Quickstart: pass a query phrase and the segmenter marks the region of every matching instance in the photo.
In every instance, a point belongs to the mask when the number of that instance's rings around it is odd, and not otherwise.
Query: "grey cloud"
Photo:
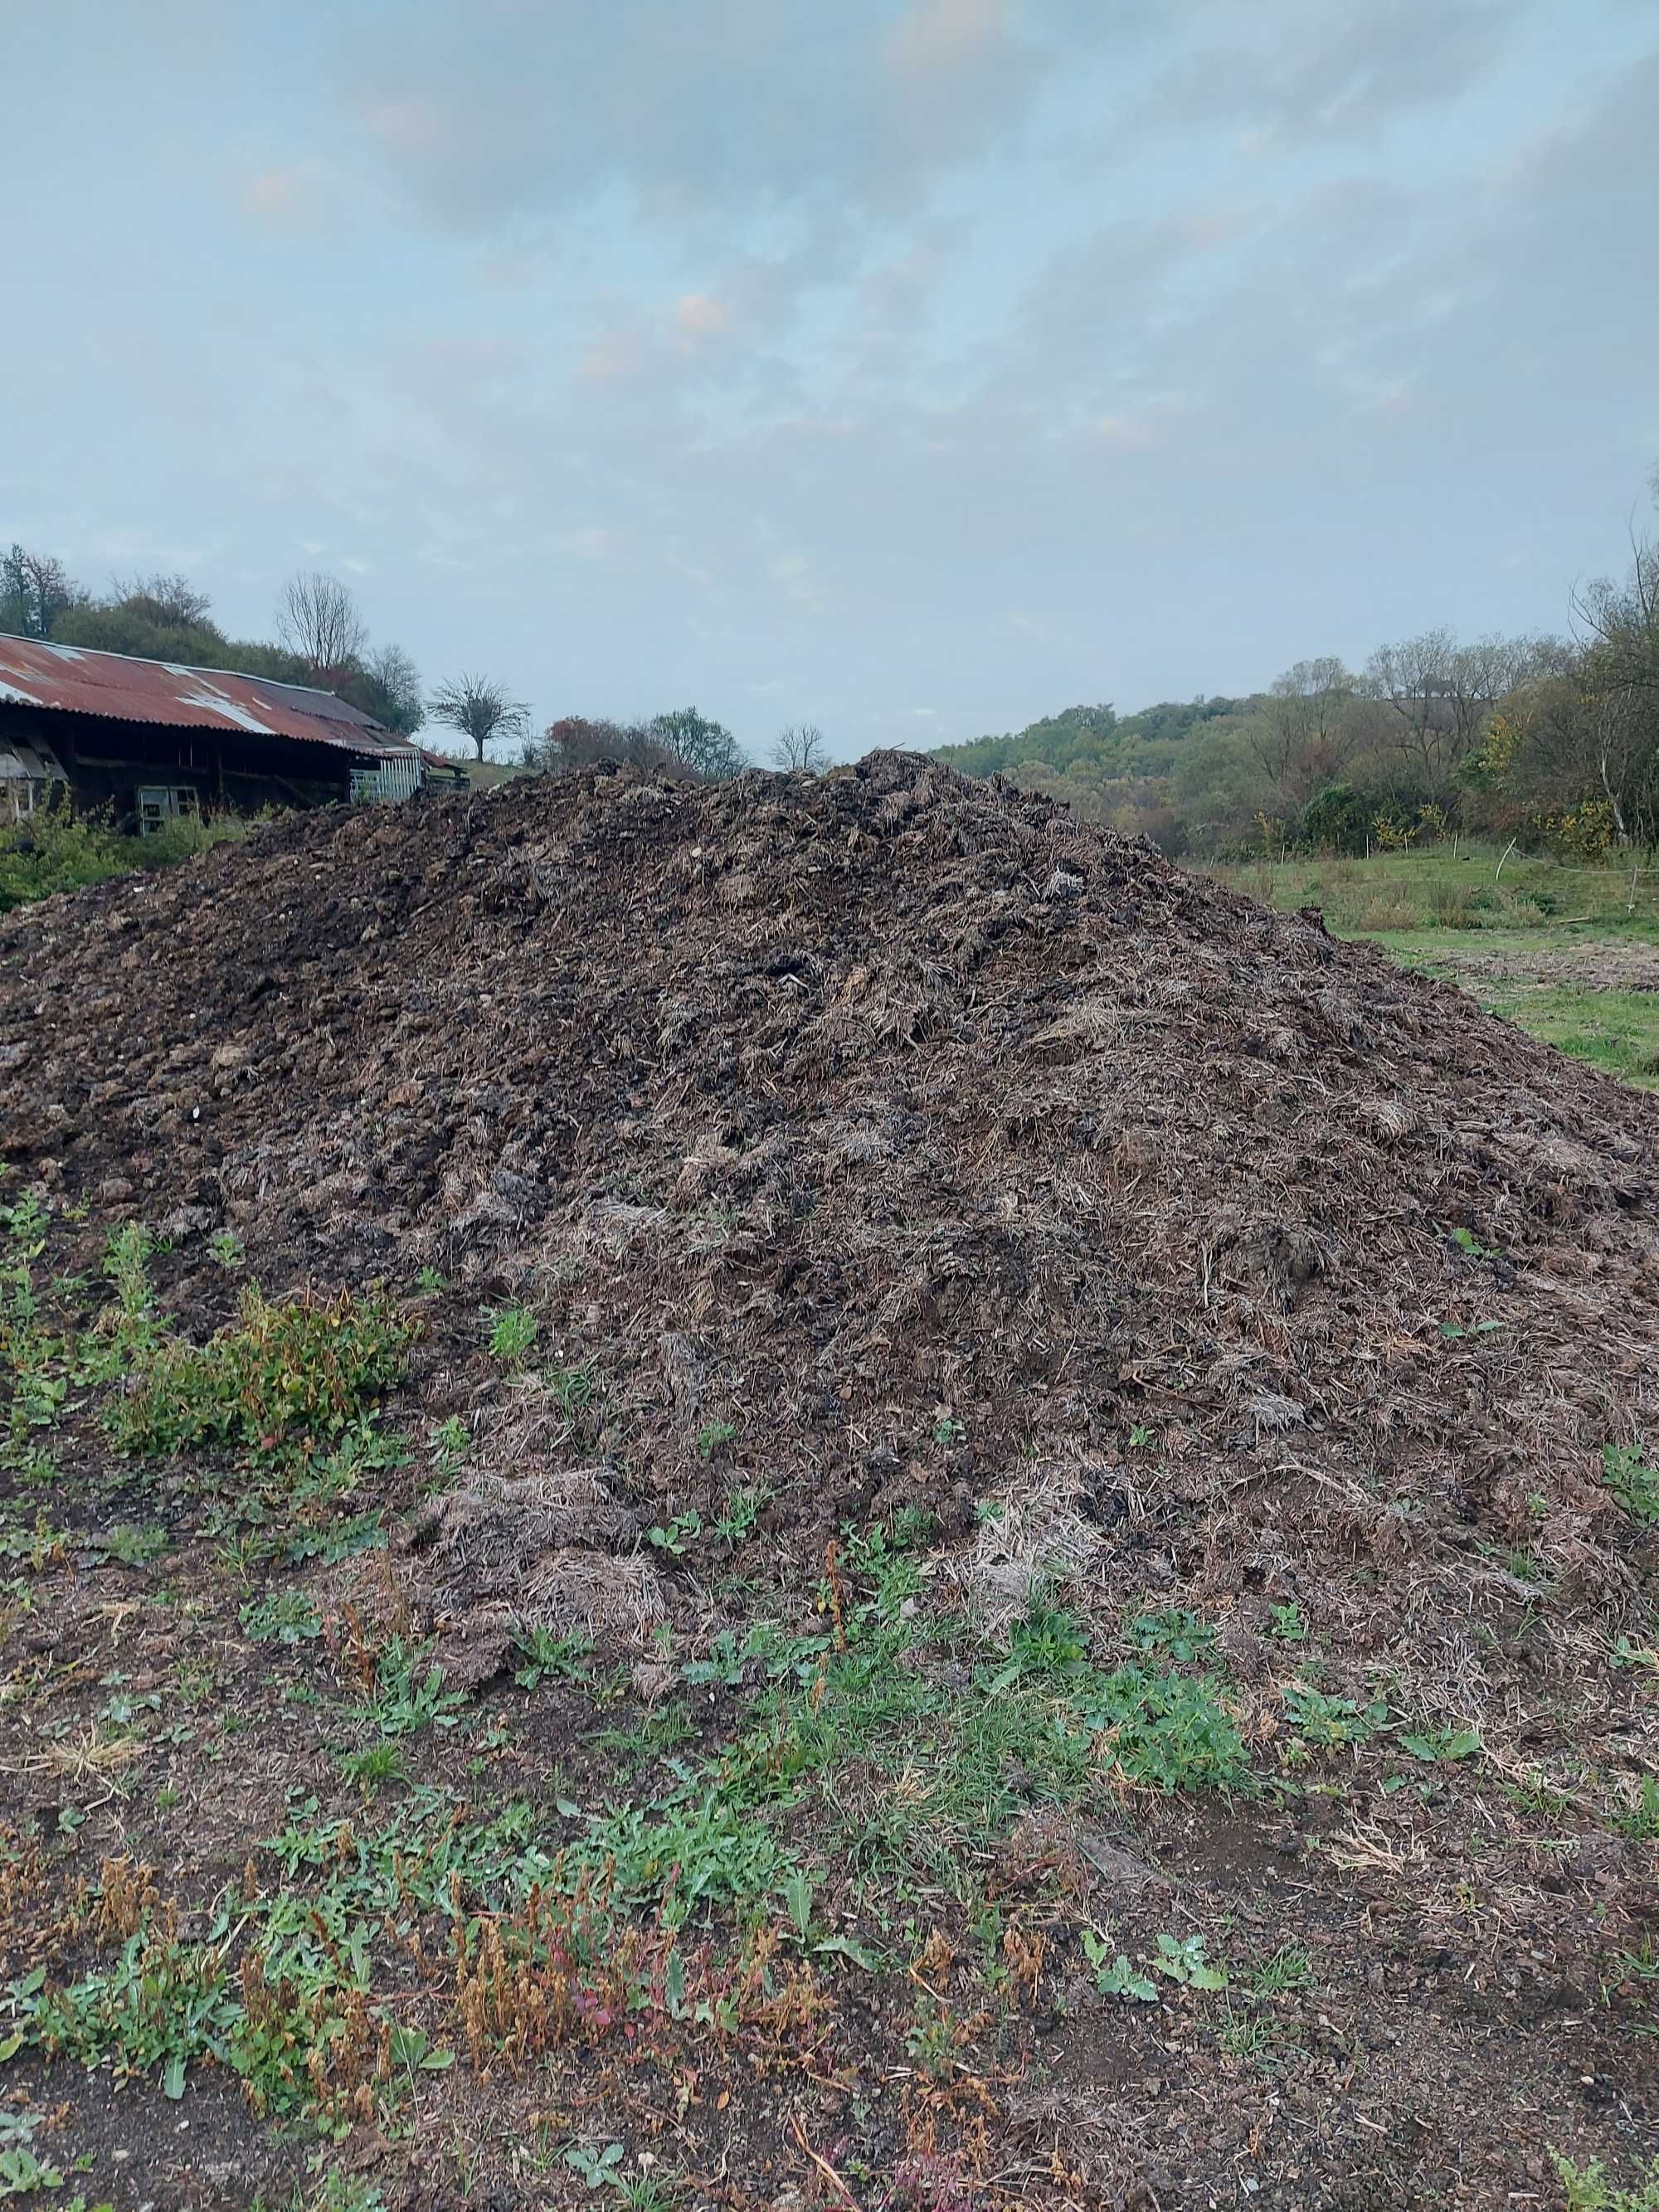
[[[1017,124],[1055,52],[1025,26],[1047,14],[992,0],[848,0],[830,9],[811,0],[606,0],[605,7],[549,9],[527,0],[489,0],[463,13],[440,0],[349,27],[341,48],[340,97],[428,213],[466,226],[575,216],[609,190],[631,191],[653,222],[686,232],[740,209],[746,219],[848,201],[877,212],[908,204],[940,166],[975,157]]]
[[[1330,6],[1326,0],[1291,0],[1267,9],[1238,0],[1210,0],[1188,22],[1191,52],[1162,72],[1132,125],[1139,134],[1204,125],[1231,125],[1248,134],[1257,152],[1328,140],[1351,147],[1406,114],[1449,106],[1497,61],[1525,12],[1521,0],[1372,0],[1366,6]]]
[[[234,192],[208,246],[191,171],[173,198],[137,161],[133,253],[21,241],[45,342],[0,361],[0,407],[38,430],[3,463],[5,522],[101,572],[109,544],[198,547],[230,622],[256,627],[304,538],[363,560],[370,620],[421,659],[496,667],[541,710],[627,711],[695,696],[763,744],[771,713],[814,715],[842,748],[1010,726],[1067,699],[1243,688],[1319,648],[1359,657],[1381,637],[1445,618],[1468,629],[1552,620],[1575,565],[1612,562],[1651,436],[1659,298],[1644,280],[1656,211],[1653,64],[1523,122],[1490,92],[1525,11],[1208,1],[1181,10],[963,0],[857,0],[838,10],[786,0],[376,7],[349,0],[345,34],[324,14],[344,106],[276,100],[248,126],[246,176],[271,178],[252,220]],[[185,149],[202,114],[236,115],[236,132],[200,155],[211,185],[242,147],[243,80],[221,74],[225,31],[197,70],[106,96]],[[281,179],[319,159],[361,228],[359,247],[295,230]],[[1376,148],[1393,125],[1430,118],[1447,160],[1434,179]]]
[[[709,420],[705,383],[659,324],[635,324],[629,373],[521,390],[447,349],[416,349],[398,373],[411,406],[459,445],[477,510],[465,524],[429,456],[376,449],[385,511],[431,503],[481,578],[538,576],[538,593],[501,624],[501,651],[522,657],[532,607],[539,658],[578,703],[624,708],[673,690],[736,699],[784,668],[794,696],[842,732],[901,738],[909,700],[933,701],[938,736],[958,736],[1073,696],[1246,687],[1308,649],[1361,654],[1378,638],[1448,614],[1468,628],[1553,618],[1553,599],[1518,616],[1496,570],[1534,512],[1540,476],[1585,465],[1582,446],[1538,451],[1539,422],[1571,420],[1571,380],[1593,379],[1599,408],[1635,407],[1659,312],[1630,275],[1630,236],[1654,176],[1644,120],[1657,87],[1640,73],[1457,201],[1405,179],[1343,179],[1228,226],[1196,207],[1145,232],[1116,224],[1054,261],[1006,330],[981,336],[966,396],[949,402],[853,369],[811,398],[782,359],[771,413]],[[925,267],[896,311],[901,334],[927,314],[933,273]],[[1010,684],[1015,666],[1035,669],[1036,697]],[[1041,617],[1049,635],[1035,641],[1013,617]]]

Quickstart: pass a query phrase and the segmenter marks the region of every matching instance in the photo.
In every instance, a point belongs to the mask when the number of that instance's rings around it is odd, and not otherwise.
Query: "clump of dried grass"
[[[429,1548],[434,1566],[482,1598],[506,1595],[521,1588],[528,1563],[551,1551],[630,1542],[638,1535],[635,1515],[614,1497],[597,1468],[582,1468],[512,1479],[482,1470],[424,1511],[410,1534],[410,1547]]]
[[[526,1623],[562,1633],[577,1626],[591,1635],[617,1637],[644,1648],[651,1629],[665,1618],[668,1611],[661,1578],[644,1557],[618,1558],[591,1551],[567,1550],[544,1555],[525,1581],[518,1613]]]
[[[987,1634],[994,1634],[1026,1612],[1043,1589],[1081,1575],[1102,1547],[1102,1534],[1080,1509],[1094,1479],[1104,1471],[1081,1461],[1044,1460],[1020,1465],[990,1494],[971,1547],[948,1566],[947,1577],[959,1593],[970,1619]]]

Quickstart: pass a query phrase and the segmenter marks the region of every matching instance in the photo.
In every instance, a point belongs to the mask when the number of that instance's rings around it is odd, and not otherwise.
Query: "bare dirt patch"
[[[1573,985],[1593,990],[1647,992],[1659,990],[1659,946],[1644,943],[1620,942],[1588,934],[1582,943],[1522,950],[1486,943],[1477,936],[1468,947],[1437,949],[1432,957],[1437,970],[1452,976],[1478,992],[1486,985]]]

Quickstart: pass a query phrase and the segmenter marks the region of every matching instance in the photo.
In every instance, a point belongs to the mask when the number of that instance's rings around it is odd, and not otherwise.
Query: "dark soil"
[[[0,1979],[90,1958],[74,1898],[113,1856],[142,1860],[185,1912],[204,1916],[301,1794],[367,1820],[314,1711],[316,1686],[383,1597],[471,1696],[465,1727],[410,1739],[409,1775],[483,1804],[594,1802],[629,1778],[612,1738],[651,1726],[684,1658],[763,1613],[806,1621],[852,1531],[933,1516],[923,1612],[957,1606],[993,1645],[1029,1598],[1066,1605],[1105,1651],[1143,1609],[1198,1614],[1257,1776],[1249,1792],[1155,1791],[1115,1779],[980,1839],[976,1876],[1024,1944],[988,1982],[972,1963],[961,1895],[894,1893],[896,1976],[829,1975],[805,2013],[748,2027],[424,2074],[398,2124],[364,2120],[327,2158],[392,2207],[593,2203],[557,2148],[574,2136],[653,2155],[690,2206],[1482,2206],[1561,2203],[1551,2153],[1629,2171],[1656,2154],[1654,1534],[1608,1491],[1603,1448],[1659,1441],[1659,1106],[1327,930],[1316,913],[1280,918],[1034,799],[893,755],[819,781],[750,775],[714,790],[602,770],[454,799],[287,820],[162,877],[121,881],[0,919],[0,1157],[52,1210],[44,1265],[94,1277],[112,1227],[138,1219],[167,1241],[152,1264],[167,1314],[198,1341],[231,1317],[241,1279],[213,1243],[231,1231],[266,1291],[392,1285],[422,1331],[392,1417],[416,1439],[416,1465],[374,1473],[351,1505],[384,1510],[392,1551],[301,1570],[328,1631],[299,1650],[249,1643],[193,1462],[115,1459],[92,1407],[66,1409],[54,1480],[0,1474],[17,1530],[41,1512],[70,1534],[1,1620],[0,1772],[16,1863]],[[88,2201],[237,2207],[307,2188],[305,2138],[255,2121],[210,2063],[179,2100],[25,2052],[9,2070],[52,2120],[54,2154],[91,2154]],[[557,1497],[532,1540],[412,1520],[436,1425],[455,1416],[473,1441],[466,1468],[512,1480],[597,1471],[601,1504]],[[173,1722],[191,1666],[214,1683],[184,1740],[106,1779],[43,1755],[125,1686],[155,1685]],[[1078,1942],[1087,1926],[1133,1959],[1195,1929],[1236,1966],[1226,1996],[1170,1987],[1156,2006],[1098,1996]],[[611,1687],[512,1682],[509,1632],[524,1619],[595,1634]],[[1359,1748],[1322,1745],[1285,1692],[1310,1685],[1392,1717]],[[721,1755],[756,1689],[753,1674],[697,1692],[678,1756]],[[171,1548],[142,1570],[99,1561],[94,1535],[118,1520],[160,1525]],[[516,1372],[486,1351],[489,1312],[532,1311],[536,1349]],[[1246,2006],[1249,1970],[1292,1944],[1312,1962],[1305,1984]],[[918,2063],[914,2020],[939,2000],[963,2029],[951,2064]],[[826,1861],[823,1909],[867,1930],[868,1888]],[[741,1551],[708,1533],[744,1485],[765,1500]],[[692,1512],[705,1524],[678,1554],[646,1534]],[[1480,1739],[1439,1760],[1400,1741]]]

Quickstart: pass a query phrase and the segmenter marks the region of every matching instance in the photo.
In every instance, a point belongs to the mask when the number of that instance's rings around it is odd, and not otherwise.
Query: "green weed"
[[[598,1391],[598,1381],[593,1370],[585,1363],[574,1365],[549,1369],[544,1378],[547,1387],[567,1421],[571,1421],[592,1401]]]
[[[1024,1617],[1011,1624],[1009,1657],[992,1679],[993,1692],[1006,1689],[1019,1680],[1075,1676],[1089,1664],[1089,1646],[1079,1625],[1073,1615],[1036,1601]]]
[[[907,2051],[920,2071],[931,2081],[944,2081],[954,2074],[963,2033],[961,2024],[950,2007],[925,1992],[917,1997],[913,2020],[907,2038]]]
[[[253,1642],[273,1642],[290,1647],[320,1636],[321,1619],[309,1596],[301,1591],[290,1589],[271,1592],[263,1599],[243,1605],[239,1614],[243,1632]]]
[[[511,1305],[490,1315],[488,1343],[491,1356],[507,1367],[519,1368],[535,1341],[539,1326],[536,1316],[523,1305]]]
[[[755,1485],[737,1488],[728,1495],[721,1516],[714,1522],[713,1534],[733,1551],[753,1533],[761,1512],[770,1501],[773,1493],[767,1486]]]
[[[167,1548],[167,1531],[155,1526],[140,1528],[118,1523],[106,1532],[100,1547],[108,1557],[128,1567],[142,1567],[160,1556]]]
[[[598,2149],[579,2142],[569,2144],[563,2154],[565,2163],[590,2190],[619,2185],[618,2170],[625,2155],[623,2145],[619,2142],[613,2142]]]
[[[1582,2167],[1553,2150],[1550,2153],[1565,2194],[1567,2212],[1659,2212],[1659,2159],[1644,2172],[1638,2172],[1632,2187],[1621,2187],[1608,2179],[1603,2160],[1595,2158]]]
[[[1491,1260],[1501,1257],[1500,1249],[1484,1245],[1472,1231],[1462,1225],[1446,1229],[1443,1232],[1450,1242],[1468,1256],[1481,1260]]]
[[[571,1861],[609,1872],[618,1903],[659,1902],[662,1926],[679,1929],[701,1908],[718,1903],[741,1903],[759,1899],[776,1886],[784,1862],[775,1836],[726,1791],[706,1786],[684,1790],[648,1811],[622,1808],[596,1820]]]
[[[714,1638],[707,1657],[684,1662],[681,1670],[684,1680],[696,1686],[734,1686],[743,1681],[747,1655],[738,1644],[732,1631],[723,1630]]]
[[[46,2115],[37,2108],[27,2107],[19,2112],[0,2108],[0,2198],[25,2196],[41,2191],[55,2191],[64,2185],[63,2170],[46,2162],[34,2149],[34,2138],[46,2122]]]
[[[459,1692],[445,1691],[443,1669],[436,1662],[426,1663],[426,1647],[409,1644],[404,1638],[393,1636],[378,1657],[374,1690],[367,1703],[368,1714],[382,1738],[409,1735],[432,1725],[444,1729],[453,1727],[465,1699]]]
[[[1095,1973],[1095,1987],[1099,1994],[1145,2003],[1157,2002],[1158,1992],[1155,1984],[1134,1970],[1126,1954],[1121,1951],[1112,1957],[1109,1945],[1095,1929],[1086,1928],[1082,1934],[1083,1947]]]
[[[1659,1781],[1650,1775],[1644,1775],[1641,1779],[1634,1804],[1617,1809],[1611,1816],[1611,1825],[1631,1838],[1644,1841],[1659,1840]]]
[[[1251,1991],[1254,1996],[1264,1999],[1306,1987],[1313,1979],[1313,1963],[1310,1954],[1301,1946],[1293,1942],[1281,1945],[1252,1977]]]
[[[407,1780],[407,1769],[403,1762],[403,1745],[384,1741],[367,1744],[360,1752],[337,1752],[333,1761],[347,1783],[356,1783],[363,1796],[370,1796],[378,1790],[388,1790],[392,1784]]]
[[[585,1662],[592,1647],[591,1638],[578,1632],[559,1638],[543,1626],[525,1626],[519,1634],[517,1647],[524,1662],[515,1669],[514,1680],[521,1689],[532,1690],[546,1679],[580,1682],[590,1680]]]
[[[1161,1933],[1156,1937],[1157,1953],[1152,1961],[1152,1972],[1164,1975],[1180,1986],[1209,1991],[1224,1990],[1229,1984],[1227,1970],[1212,1965],[1207,1959],[1205,1937],[1196,1934],[1182,1940],[1166,1933]]]
[[[401,1379],[411,1331],[386,1299],[343,1292],[329,1301],[304,1295],[274,1304],[253,1285],[243,1295],[238,1322],[199,1346],[175,1338],[160,1342],[136,1366],[131,1390],[118,1401],[112,1425],[121,1449],[144,1453],[173,1452],[217,1443],[269,1452],[285,1443],[308,1443],[337,1437],[370,1417],[381,1395]]]
[[[1644,1526],[1659,1525],[1659,1471],[1647,1463],[1642,1446],[1609,1443],[1603,1447],[1603,1480],[1606,1486],[1632,1519]]]
[[[653,1526],[647,1532],[648,1541],[655,1547],[666,1551],[677,1558],[684,1557],[690,1545],[702,1534],[702,1517],[694,1509],[674,1517],[665,1526]]]
[[[1427,1762],[1457,1762],[1479,1753],[1483,1747],[1479,1730],[1472,1728],[1453,1729],[1443,1727],[1401,1734],[1398,1740],[1402,1748],[1419,1759]]]
[[[429,1441],[433,1457],[432,1491],[441,1492],[453,1483],[471,1449],[474,1435],[466,1422],[459,1416],[451,1415],[434,1427]]]
[[[1286,1687],[1283,1696],[1287,1716],[1304,1745],[1322,1750],[1333,1750],[1357,1746],[1389,1724],[1389,1713],[1386,1700],[1379,1696],[1361,1705],[1357,1701],[1324,1693],[1303,1680]]]
[[[1217,2031],[1218,2045],[1230,2057],[1261,2064],[1270,2063],[1278,2033],[1271,2021],[1252,2014],[1237,2012],[1230,2002],[1226,2008],[1224,2021]]]
[[[1191,1663],[1214,1644],[1218,1631],[1187,1609],[1172,1607],[1158,1612],[1139,1614],[1129,1620],[1125,1630],[1125,1638],[1131,1649],[1143,1652],[1162,1652],[1178,1664]]]

